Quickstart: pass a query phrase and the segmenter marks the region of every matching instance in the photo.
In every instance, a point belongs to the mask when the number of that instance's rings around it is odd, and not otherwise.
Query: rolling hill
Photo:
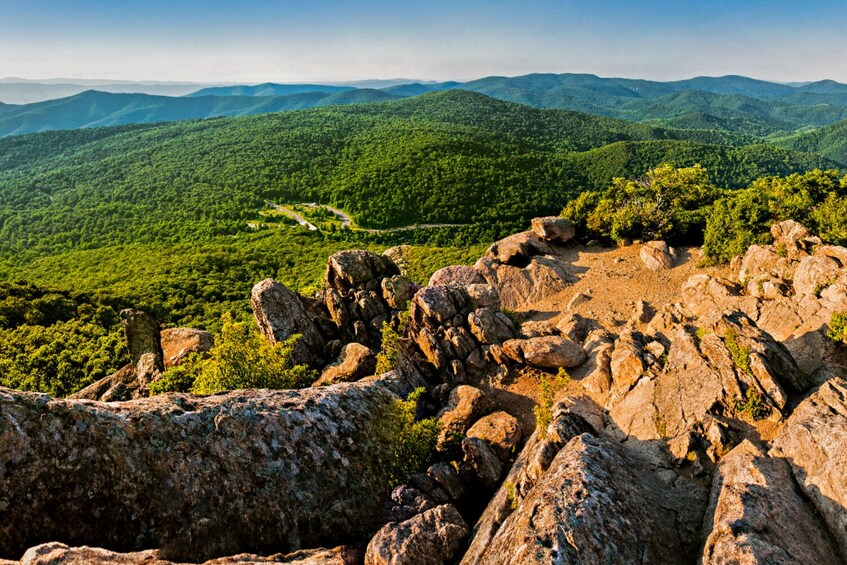
[[[718,179],[735,187],[758,176],[833,165],[821,157],[762,146],[741,146],[743,138],[710,132],[665,129],[569,111],[541,110],[462,91],[449,91],[378,104],[349,105],[246,117],[40,134],[0,140],[0,155],[15,155],[0,162],[0,255],[22,257],[119,244],[193,241],[248,232],[247,223],[268,198],[281,201],[316,201],[344,208],[363,226],[387,227],[421,223],[486,224],[521,221],[533,215],[557,212],[569,198],[582,190],[607,184],[613,176],[639,174],[661,162],[703,161],[733,172]],[[621,142],[652,142],[656,145],[611,145],[605,155],[627,153],[638,147],[638,160],[604,157],[592,170],[584,153]]]
[[[24,105],[0,105],[0,137],[46,131],[186,120],[227,116],[235,116],[294,110],[330,105],[375,102],[397,99],[394,95],[377,90],[367,89],[347,90],[328,92],[306,92],[276,96],[224,96],[170,97],[141,94],[114,94],[90,90],[71,97]]]
[[[788,149],[811,152],[822,155],[842,165],[847,165],[847,120],[841,121],[819,129],[798,134],[773,142],[777,145]]]

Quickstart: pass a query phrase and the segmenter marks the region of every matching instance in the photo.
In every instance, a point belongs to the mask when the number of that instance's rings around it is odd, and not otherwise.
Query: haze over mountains
[[[671,82],[597,77],[585,74],[534,74],[518,77],[489,77],[462,83],[455,82],[429,83],[393,81],[363,81],[354,85],[314,84],[277,84],[206,86],[179,84],[149,84],[146,88],[153,91],[165,90],[181,96],[167,96],[139,93],[107,93],[99,90],[117,87],[131,90],[133,84],[103,85],[93,84],[89,90],[68,97],[22,105],[0,104],[0,136],[17,135],[43,131],[233,116],[295,110],[321,106],[379,102],[447,90],[473,91],[501,100],[520,103],[539,108],[567,109],[679,129],[704,129],[726,131],[756,138],[784,138],[831,125],[847,118],[847,86],[830,80],[798,85],[780,84],[737,76],[703,77]],[[825,150],[827,157],[842,160],[842,151],[830,150],[831,136],[824,135]],[[790,148],[812,147],[809,141],[788,141],[780,139],[779,143]],[[0,83],[0,97],[3,89],[15,83]],[[61,83],[36,86],[65,87]]]

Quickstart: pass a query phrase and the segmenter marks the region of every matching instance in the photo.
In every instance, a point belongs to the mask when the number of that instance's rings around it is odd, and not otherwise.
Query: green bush
[[[843,343],[847,343],[847,312],[834,312],[832,315],[827,332],[827,336],[834,341]]]
[[[189,390],[195,394],[208,394],[237,389],[288,389],[309,386],[317,377],[316,373],[304,365],[292,365],[291,352],[300,335],[273,345],[259,334],[252,322],[246,321],[236,322],[228,312],[222,318],[222,330],[207,358],[192,356],[184,363],[165,372],[159,382],[150,392],[156,394],[164,392]]]
[[[407,329],[410,319],[410,312],[406,311],[399,314],[397,328],[395,329],[389,322],[383,322],[381,330],[381,349],[377,356],[376,374],[382,374],[395,368],[401,352],[401,347],[400,340]]]
[[[556,394],[565,387],[570,380],[570,376],[567,373],[564,368],[560,368],[555,378],[544,375],[539,381],[540,391],[539,400],[539,404],[533,408],[536,421],[536,428],[540,438],[546,437],[547,429],[552,420],[552,411]]]
[[[738,343],[736,332],[730,329],[727,329],[724,336],[724,342],[736,367],[740,368],[744,373],[751,374],[750,361],[749,357],[752,350],[748,347],[742,346]]]
[[[662,165],[649,171],[643,176],[634,180],[614,178],[610,187],[600,194],[594,193],[585,193],[567,205],[561,214],[588,233],[616,241],[627,239],[672,239],[683,241],[693,238],[698,239],[705,224],[704,207],[712,202],[720,191],[710,183],[706,170],[699,165],[685,168],[676,168],[670,165]]]
[[[752,388],[748,388],[744,399],[737,398],[735,401],[735,409],[739,412],[747,415],[755,421],[761,420],[767,417],[770,413],[770,409],[765,403],[760,394]]]
[[[424,469],[430,462],[440,428],[440,422],[433,418],[416,420],[419,399],[425,392],[425,388],[418,388],[404,401],[399,399],[389,407],[388,412],[380,421],[379,431],[384,443],[389,448],[388,457],[384,463],[391,488],[403,482],[408,476]]]

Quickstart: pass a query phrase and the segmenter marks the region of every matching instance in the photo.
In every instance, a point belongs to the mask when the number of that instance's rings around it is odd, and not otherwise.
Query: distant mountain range
[[[844,150],[830,148],[847,144],[847,126],[833,127],[847,117],[847,85],[828,80],[798,85],[779,84],[740,76],[702,77],[670,82],[598,77],[590,74],[533,74],[519,77],[488,77],[467,82],[405,82],[401,80],[363,81],[346,85],[330,84],[279,84],[198,86],[189,84],[145,83],[147,88],[179,91],[181,96],[100,92],[101,87],[63,98],[22,105],[0,104],[0,137],[51,130],[199,119],[296,110],[322,106],[380,102],[442,91],[459,90],[477,92],[500,100],[519,103],[539,108],[572,110],[644,123],[665,128],[722,131],[767,141],[776,140],[781,146],[798,148],[826,146],[816,151],[842,162],[847,158]],[[20,83],[0,80],[0,96],[3,88]],[[121,83],[111,86],[127,89],[138,86],[133,83]],[[64,82],[37,85],[53,88],[65,87]],[[816,130],[834,126],[821,135]]]

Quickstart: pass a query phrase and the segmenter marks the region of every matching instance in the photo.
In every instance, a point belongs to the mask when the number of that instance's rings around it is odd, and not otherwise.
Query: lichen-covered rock
[[[405,310],[414,293],[413,291],[417,288],[409,279],[400,275],[394,275],[382,279],[381,284],[383,298],[390,308],[397,310]]]
[[[548,469],[501,525],[480,558],[462,562],[484,564],[519,563],[523,564],[632,562],[637,563],[679,563],[689,561],[695,545],[705,500],[693,484],[678,478],[669,483],[662,481],[652,467],[633,452],[613,441],[584,434],[574,438],[556,455]]]
[[[534,367],[545,369],[569,368],[578,366],[586,360],[587,356],[582,346],[563,336],[543,336],[533,338],[508,340],[503,345],[503,349],[511,358],[520,363],[524,363]]]
[[[831,257],[821,255],[819,256],[811,256],[803,258],[798,265],[794,273],[793,284],[794,291],[798,295],[820,295],[821,291],[833,284],[838,276],[841,272],[841,265],[837,260]]]
[[[365,290],[375,290],[379,287],[381,279],[389,276],[400,274],[398,267],[387,255],[377,255],[373,252],[361,250],[347,250],[338,252],[328,258],[325,280],[328,286],[342,292],[350,289]],[[374,288],[365,288],[372,285]]]
[[[53,542],[34,547],[26,552],[20,562],[8,562],[21,565],[181,565],[160,558],[158,549],[126,553],[120,553],[100,548],[86,547],[70,547],[61,543]],[[284,555],[280,554],[265,556],[250,554],[240,554],[206,561],[203,565],[249,565],[271,563],[285,563],[291,565],[350,565],[361,559],[361,555],[356,549],[345,547],[338,547],[333,549],[323,549],[301,550]]]
[[[561,244],[570,240],[576,235],[576,229],[573,223],[567,219],[555,216],[534,218],[531,223],[531,228],[534,235],[542,240],[549,241]]]
[[[468,526],[454,506],[448,504],[434,508],[403,522],[386,524],[369,543],[365,558],[365,565],[443,565],[453,562],[468,534]]]
[[[488,307],[486,308],[480,308],[470,313],[468,317],[468,326],[471,332],[478,341],[483,344],[499,344],[510,339],[514,338],[515,334],[514,324],[506,315],[492,308]]]
[[[180,364],[189,354],[194,353],[206,354],[215,344],[214,336],[208,332],[191,328],[169,328],[161,331],[161,343],[164,359],[164,365],[166,369]]]
[[[381,463],[391,450],[381,431],[387,409],[398,398],[377,381],[289,391],[240,391],[206,397],[172,394],[123,403],[96,403],[50,399],[45,395],[0,389],[0,524],[0,555],[18,555],[45,539],[123,550],[151,547],[160,548],[162,559],[198,560],[245,551],[287,551],[301,547],[333,545],[364,534],[377,525],[384,512],[387,480]]]
[[[795,486],[788,463],[782,458],[770,458],[762,448],[746,440],[723,457],[714,477],[710,505],[705,522],[707,537],[702,557],[703,564],[816,563],[836,563],[840,560],[830,535],[812,508]]]
[[[344,346],[337,361],[325,367],[319,380],[315,382],[313,386],[320,386],[339,383],[356,381],[367,376],[373,375],[376,368],[376,354],[368,348],[358,343],[353,342]]]
[[[438,420],[442,423],[439,438],[439,445],[441,446],[464,434],[473,422],[491,409],[491,401],[482,390],[468,385],[459,385],[451,391],[447,405],[438,413]]]
[[[474,267],[482,274],[488,284],[492,285],[499,292],[501,307],[515,309],[550,298],[567,289],[572,279],[567,270],[560,260],[544,256],[534,256],[528,259],[528,264],[521,267],[497,261],[489,258],[483,258],[476,263]]]
[[[797,406],[774,441],[773,455],[785,457],[789,462],[799,486],[820,512],[836,539],[843,555],[847,555],[847,381],[840,378],[834,378],[820,386],[816,391]]]
[[[430,278],[427,286],[437,286],[452,285],[466,286],[472,284],[484,284],[485,281],[479,272],[470,266],[462,265],[455,265],[441,268],[433,273]]]
[[[781,279],[792,279],[796,263],[788,258],[785,254],[781,254],[772,246],[751,245],[747,250],[742,259],[737,279],[743,283],[756,276],[765,275]]]
[[[644,244],[640,250],[639,255],[646,268],[652,271],[657,271],[669,269],[674,266],[674,258],[667,243],[663,241],[651,241]]]
[[[283,342],[295,335],[301,336],[292,350],[291,357],[294,364],[309,364],[314,363],[326,344],[305,309],[297,294],[281,284],[271,279],[266,279],[254,286],[251,293],[251,301],[254,317],[261,332],[271,343]]]
[[[462,289],[450,286],[436,286],[421,288],[415,295],[412,301],[412,318],[418,326],[424,327],[435,328],[452,321],[455,316],[466,306],[468,298],[466,292]]]
[[[504,411],[499,411],[480,418],[467,432],[467,437],[481,439],[487,442],[501,460],[507,460],[514,452],[520,440],[521,432],[516,418]]]
[[[131,363],[135,368],[135,373],[139,385],[144,386],[159,378],[164,370],[163,357],[160,339],[160,332],[158,324],[150,315],[138,310],[126,309],[120,312],[121,322],[125,331],[127,347],[130,355]]]

